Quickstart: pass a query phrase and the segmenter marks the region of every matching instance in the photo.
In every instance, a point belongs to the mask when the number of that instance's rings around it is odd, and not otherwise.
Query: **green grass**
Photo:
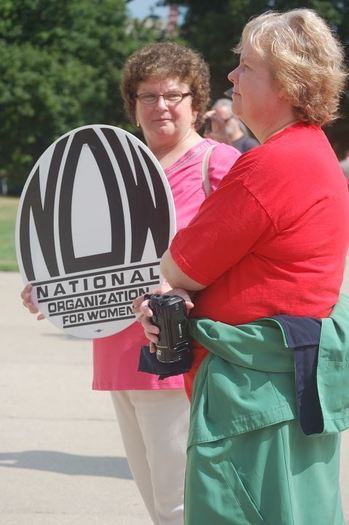
[[[15,228],[16,216],[19,199],[14,197],[8,197],[0,196],[0,271],[18,271],[18,266],[16,261],[15,244]]]

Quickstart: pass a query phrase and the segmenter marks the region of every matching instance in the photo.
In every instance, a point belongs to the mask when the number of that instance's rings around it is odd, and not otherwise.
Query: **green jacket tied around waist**
[[[194,444],[213,441],[251,431],[298,417],[295,388],[295,359],[289,336],[277,318],[262,318],[250,323],[234,326],[206,319],[191,319],[191,336],[210,352],[199,368],[194,385],[189,436],[189,446]],[[316,383],[318,398],[323,421],[322,433],[333,433],[342,431],[349,427],[349,296],[341,295],[330,316],[321,320],[321,330],[317,356]]]

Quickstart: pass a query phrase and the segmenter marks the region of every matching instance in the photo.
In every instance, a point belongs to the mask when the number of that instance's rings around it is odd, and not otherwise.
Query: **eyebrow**
[[[180,92],[184,91],[182,89],[178,88],[173,88],[169,89],[163,92],[164,93]],[[157,94],[153,91],[145,91],[143,92],[141,93],[153,94]]]
[[[247,60],[245,56],[240,55],[240,63],[242,63],[248,65],[250,67],[251,67],[255,64],[255,60],[254,62],[253,58],[248,57]]]

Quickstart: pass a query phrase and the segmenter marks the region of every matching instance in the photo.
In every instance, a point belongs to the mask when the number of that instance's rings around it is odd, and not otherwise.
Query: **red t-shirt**
[[[343,276],[349,236],[349,201],[347,188],[337,159],[323,131],[319,127],[296,124],[275,135],[265,143],[241,156],[213,194],[203,203],[198,213],[186,228],[178,232],[171,245],[171,254],[177,264],[186,275],[207,287],[196,296],[192,317],[204,317],[236,325],[275,314],[323,317],[328,316],[337,300]],[[186,376],[186,384],[189,395],[196,371],[207,351],[194,344],[194,366]]]

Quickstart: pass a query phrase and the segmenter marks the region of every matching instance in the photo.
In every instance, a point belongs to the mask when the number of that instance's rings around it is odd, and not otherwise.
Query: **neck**
[[[263,131],[258,137],[256,134],[256,136],[261,144],[262,144],[281,131],[292,126],[298,122],[297,118],[292,117],[292,118],[279,122],[277,126],[272,127],[267,130],[263,130]]]
[[[171,165],[187,151],[192,147],[204,139],[192,128],[187,134],[181,137],[174,141],[170,140],[165,142],[157,143],[148,142],[146,138],[147,144],[164,169]]]

